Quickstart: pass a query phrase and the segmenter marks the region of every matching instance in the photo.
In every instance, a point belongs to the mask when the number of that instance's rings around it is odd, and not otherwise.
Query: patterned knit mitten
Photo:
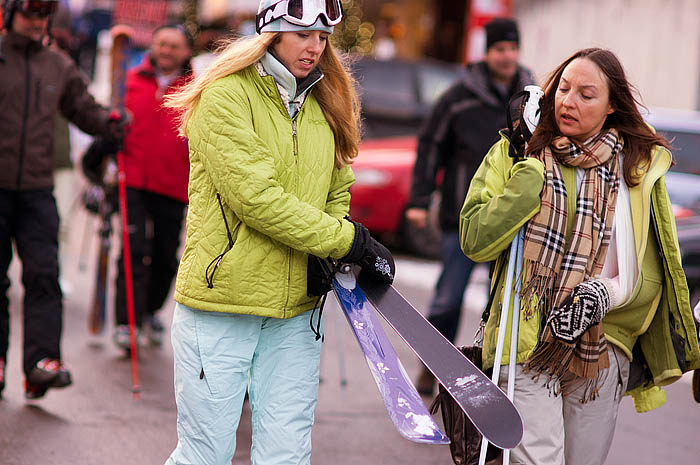
[[[568,343],[573,343],[592,326],[600,322],[611,307],[609,290],[601,279],[591,279],[576,285],[570,295],[562,302],[561,306],[552,310],[547,320],[547,324],[556,338]]]

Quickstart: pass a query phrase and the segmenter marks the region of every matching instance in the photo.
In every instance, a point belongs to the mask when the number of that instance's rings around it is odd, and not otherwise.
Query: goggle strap
[[[287,11],[286,4],[289,2],[286,0],[282,0],[266,8],[259,12],[256,16],[256,29],[259,34],[261,29],[271,23],[287,15]],[[281,4],[285,4],[285,7],[278,13],[275,12]]]

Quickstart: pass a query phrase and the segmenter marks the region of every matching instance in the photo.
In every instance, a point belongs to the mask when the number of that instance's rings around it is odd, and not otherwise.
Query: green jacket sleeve
[[[322,257],[342,258],[349,251],[354,235],[354,227],[350,222],[339,219],[301,200],[292,193],[285,191],[276,178],[275,155],[264,140],[254,131],[251,119],[250,101],[233,87],[215,84],[204,91],[188,125],[190,149],[199,157],[215,188],[240,220],[250,227],[296,250]]]
[[[334,168],[332,178],[331,184],[326,205],[325,212],[332,217],[337,219],[341,219],[348,215],[351,195],[349,190],[354,181],[354,174],[350,167],[347,165],[340,169]]]
[[[544,166],[538,159],[529,158],[514,164],[508,154],[508,141],[503,137],[488,152],[472,180],[460,216],[460,238],[462,250],[468,257],[477,262],[484,262],[496,259],[502,251],[506,249],[522,226],[540,210],[540,196],[544,182]]]

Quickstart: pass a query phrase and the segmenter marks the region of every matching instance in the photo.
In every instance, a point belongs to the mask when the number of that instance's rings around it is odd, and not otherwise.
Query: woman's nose
[[[322,49],[323,41],[319,38],[313,38],[310,43],[309,46],[309,51],[314,52],[312,53],[320,54],[323,48]]]
[[[573,98],[574,100],[573,92],[570,92],[565,95],[563,100],[562,101],[563,106],[568,107],[574,106],[573,105]]]

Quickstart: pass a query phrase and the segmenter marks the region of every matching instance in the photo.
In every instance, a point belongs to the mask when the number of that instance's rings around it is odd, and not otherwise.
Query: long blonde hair
[[[356,90],[356,81],[348,71],[347,58],[335,50],[329,43],[320,57],[318,66],[325,76],[310,90],[317,100],[334,135],[335,145],[335,165],[339,168],[352,163],[357,154],[361,135],[360,118],[360,105]],[[166,96],[164,106],[181,110],[179,118],[179,130],[182,135],[186,135],[186,127],[199,100],[203,91],[216,80],[237,72],[259,61],[279,36],[279,32],[266,32],[259,35],[237,39],[233,39],[223,43],[219,50],[219,56],[202,74],[176,92]]]

